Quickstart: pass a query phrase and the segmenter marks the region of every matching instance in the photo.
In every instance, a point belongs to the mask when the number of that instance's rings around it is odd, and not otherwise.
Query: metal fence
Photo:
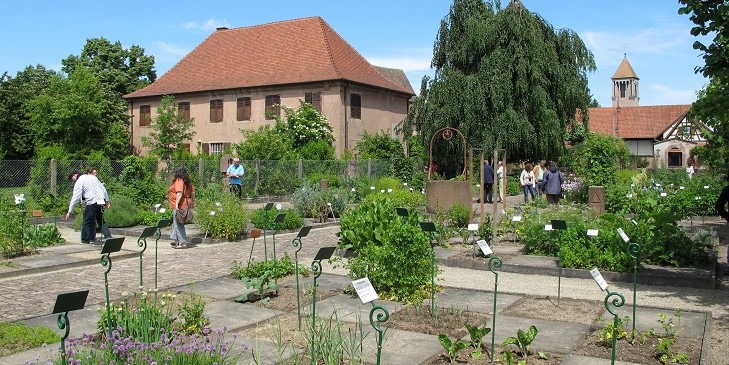
[[[100,181],[128,184],[137,179],[139,175],[152,176],[155,181],[170,183],[173,169],[178,166],[184,166],[196,186],[205,187],[210,184],[224,184],[227,161],[219,162],[213,159],[188,160],[163,162],[141,160],[144,166],[132,166],[120,160],[91,161],[85,160],[37,160],[0,160],[0,189],[7,193],[24,193],[36,200],[69,196],[73,188],[67,177],[75,170],[82,172],[93,166],[97,170]],[[358,177],[378,178],[392,175],[393,169],[391,160],[304,160],[290,161],[268,160],[245,160],[240,162],[245,167],[244,188],[249,191],[256,191],[260,195],[285,195],[290,193],[306,179],[312,179],[318,177],[335,176],[339,178]],[[412,160],[414,168],[422,170],[422,160]]]

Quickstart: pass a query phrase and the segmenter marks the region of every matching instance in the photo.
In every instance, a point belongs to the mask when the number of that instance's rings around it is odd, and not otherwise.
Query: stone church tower
[[[613,85],[612,96],[612,107],[639,106],[639,100],[638,77],[624,54],[624,58],[613,76],[611,77]]]

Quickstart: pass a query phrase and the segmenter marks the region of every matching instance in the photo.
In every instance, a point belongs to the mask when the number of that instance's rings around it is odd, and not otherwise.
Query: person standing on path
[[[176,217],[178,209],[190,208],[194,208],[195,195],[194,188],[187,172],[183,165],[174,169],[174,178],[172,183],[168,190],[168,198],[169,208],[173,211],[172,230],[170,236],[173,241],[172,246],[177,249],[182,249],[187,248],[187,238],[184,224],[177,221]]]
[[[549,170],[545,172],[543,177],[542,188],[546,196],[548,205],[558,205],[562,194],[562,185],[565,180],[564,174],[559,170],[555,162],[551,161],[549,166]]]
[[[504,175],[504,168],[502,162],[503,161],[498,161],[497,163],[496,178],[497,176],[496,186],[498,201],[499,203],[503,201],[504,197],[503,189],[505,184],[504,184],[502,179]]]
[[[493,168],[490,164],[489,160],[485,160],[483,171],[483,174],[485,202],[491,204],[493,203],[493,191],[492,193],[494,182],[494,172]]]
[[[103,235],[105,239],[112,238],[109,227],[104,220],[104,207],[100,207],[102,208],[97,211],[96,218],[96,223],[97,227]],[[98,179],[97,172],[97,168],[92,167],[87,170],[87,173],[97,177]],[[110,200],[107,193],[105,199],[110,202]]]
[[[229,179],[229,184],[231,188],[231,192],[237,193],[238,199],[242,198],[242,179],[241,179],[245,172],[244,167],[241,165],[238,156],[233,159],[233,164],[228,167],[226,174]]]
[[[528,162],[525,165],[523,170],[520,176],[520,183],[523,187],[524,197],[525,204],[529,202],[528,195],[531,194],[531,199],[533,200],[535,196],[534,187],[535,182],[535,178],[534,174],[532,170],[532,164]]]
[[[96,241],[96,217],[100,209],[104,206],[108,209],[110,207],[110,203],[106,189],[96,176],[89,174],[79,175],[79,171],[73,171],[69,176],[69,180],[75,181],[73,190],[73,194],[70,201],[68,211],[65,217],[67,221],[76,204],[81,201],[84,203],[82,228],[81,233],[81,242],[85,244],[90,244]]]
[[[545,160],[541,160],[538,165],[534,168],[534,173],[537,180],[536,188],[537,196],[541,196],[544,192],[542,184],[544,175],[546,171],[546,162]]]

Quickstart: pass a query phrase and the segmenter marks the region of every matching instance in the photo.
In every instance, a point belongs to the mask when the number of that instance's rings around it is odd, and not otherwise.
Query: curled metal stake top
[[[641,251],[641,247],[639,244],[635,243],[629,243],[628,246],[628,252],[632,259],[638,259]]]
[[[621,307],[625,304],[625,300],[623,295],[619,293],[615,292],[611,292],[605,297],[604,304],[605,308],[614,316],[618,316],[617,312],[615,312],[613,308],[617,308]]]
[[[109,254],[104,254],[101,256],[100,263],[103,266],[108,266],[106,272],[105,270],[104,274],[108,274],[110,271],[112,267],[112,262],[110,258]]]
[[[463,142],[463,164],[464,168],[461,174],[465,176],[467,171],[467,146],[465,137],[458,129],[450,127],[446,127],[438,130],[434,133],[431,139],[430,144],[429,156],[428,175],[428,180],[431,180],[431,176],[433,163],[433,158],[432,154],[433,150],[433,144],[436,136],[440,133],[442,138],[447,141],[451,140],[454,136],[454,132],[458,134]]]
[[[496,271],[494,270],[500,268],[502,265],[502,261],[500,258],[496,257],[491,257],[488,262],[488,270],[497,275]]]

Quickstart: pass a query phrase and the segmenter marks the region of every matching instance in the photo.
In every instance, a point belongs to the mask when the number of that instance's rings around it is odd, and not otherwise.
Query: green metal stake
[[[278,226],[285,218],[285,213],[279,213],[276,217],[273,223],[274,227],[273,240],[273,262],[274,272],[277,273],[277,265],[276,246],[275,237],[279,230]],[[276,287],[276,295],[279,292],[277,282],[278,275],[274,273],[274,283]]]
[[[632,326],[632,334],[631,338],[634,342],[636,334],[636,319],[637,297],[637,266],[641,250],[641,246],[636,243],[628,243],[628,251],[629,255],[633,258],[633,302],[632,306],[633,311]]]
[[[264,241],[264,258],[266,262],[268,261],[267,248],[267,234],[268,223],[267,225],[268,219],[268,211],[270,211],[273,207],[273,203],[267,203],[264,209],[265,214],[266,218],[266,223],[263,229]]]
[[[434,320],[435,316],[435,263],[435,259],[434,246],[432,245],[432,241],[435,235],[435,231],[430,233],[431,237],[431,316]]]
[[[491,353],[490,360],[492,364],[494,361],[495,342],[496,324],[496,317],[497,313],[496,309],[497,303],[498,281],[498,273],[494,270],[502,266],[502,260],[495,256],[489,259],[488,264],[488,268],[495,276],[495,278],[493,304],[492,328],[491,333],[492,333],[491,346]]]
[[[322,274],[321,260],[316,260],[312,262],[311,269],[314,274],[313,279],[313,286],[312,291],[313,295],[312,302],[312,320],[311,335],[312,337],[311,342],[312,346],[311,351],[311,360],[312,365],[316,364],[316,348],[315,336],[316,328],[315,324],[316,320],[316,297],[317,279]]]
[[[376,343],[377,341],[377,365],[381,365],[381,355],[383,338],[382,329],[377,325],[383,323],[388,320],[390,315],[386,308],[374,304],[374,300],[371,303],[373,307],[370,311],[369,316],[369,320],[371,325],[377,332]],[[374,315],[377,310],[381,311],[376,316],[376,324]]]
[[[112,337],[111,336],[112,326],[110,305],[108,283],[108,274],[112,267],[112,262],[110,257],[110,253],[106,253],[101,256],[100,262],[102,266],[108,266],[104,274],[105,289],[106,301],[107,323],[107,340],[111,341]]]
[[[138,246],[142,248],[139,253],[139,257],[140,287],[141,289],[143,286],[143,255],[147,248],[146,238],[156,235],[159,229],[156,225],[152,227],[146,227],[140,235],[138,239]]]
[[[297,305],[298,325],[298,329],[301,330],[301,318],[300,295],[299,277],[298,262],[298,254],[302,247],[301,238],[307,236],[312,226],[304,226],[300,231],[297,236],[292,241],[292,246],[297,249],[294,251],[295,257],[295,267],[296,285]]]
[[[560,305],[561,293],[561,280],[563,271],[562,262],[562,252],[561,239],[562,233],[566,228],[566,222],[563,220],[551,220],[552,229],[558,231],[558,238],[557,236],[558,242],[558,306]]]
[[[617,332],[618,330],[619,315],[611,309],[611,304],[616,308],[623,306],[625,302],[624,296],[620,293],[607,291],[608,293],[604,301],[604,305],[607,310],[613,315],[614,319],[613,328],[612,351],[611,364],[614,365],[616,357],[616,346],[618,334]],[[615,297],[611,300],[610,299],[611,297]]]
[[[68,318],[68,312],[64,312],[59,314],[57,321],[58,328],[65,331],[60,343],[61,361],[61,365],[68,365],[67,359],[67,355],[65,349],[65,341],[68,337],[70,332],[70,324]]]

